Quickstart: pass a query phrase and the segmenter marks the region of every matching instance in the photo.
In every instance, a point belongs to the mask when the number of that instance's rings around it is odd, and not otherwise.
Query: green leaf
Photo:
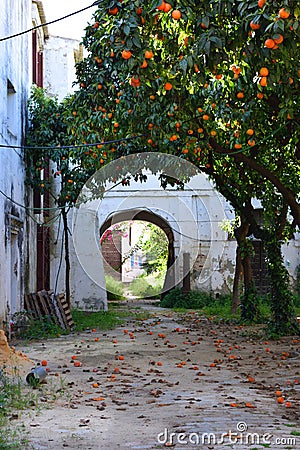
[[[179,63],[179,65],[181,69],[182,70],[184,75],[186,75],[187,67],[188,67],[188,63],[186,59],[182,59]]]
[[[126,36],[127,36],[130,34],[130,30],[131,31],[129,26],[127,25],[126,24],[123,28],[123,31]]]

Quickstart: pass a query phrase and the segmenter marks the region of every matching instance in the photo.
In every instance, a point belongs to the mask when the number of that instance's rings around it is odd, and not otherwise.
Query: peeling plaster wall
[[[71,231],[69,239],[70,275],[70,293],[72,306],[84,310],[107,310],[107,298],[105,286],[105,281],[103,267],[99,268],[100,283],[96,284],[89,276],[80,263],[76,254],[72,236],[73,211],[68,212],[68,226]],[[63,234],[63,228],[62,219],[54,222],[51,229],[50,242],[50,286],[56,293],[65,292],[65,258]],[[84,243],[87,238],[87,229],[94,229],[94,222],[87,217],[87,221],[80,231]],[[93,260],[96,255],[96,260],[95,264],[97,264],[97,252],[92,252],[93,254],[87,256],[88,260]],[[53,187],[54,191],[59,189],[59,181],[57,179]]]
[[[21,309],[23,305],[25,260],[26,247],[24,238],[26,231],[25,213],[23,208],[18,205],[25,205],[25,169],[22,150],[17,148],[0,148],[0,212],[0,328],[3,328],[3,321],[8,319],[9,315]],[[27,117],[27,101],[29,89],[29,49],[31,45],[31,35],[28,34],[1,42],[0,61],[0,144],[20,147],[23,143]],[[8,36],[31,27],[31,0],[3,0],[1,4],[0,25],[0,36]]]

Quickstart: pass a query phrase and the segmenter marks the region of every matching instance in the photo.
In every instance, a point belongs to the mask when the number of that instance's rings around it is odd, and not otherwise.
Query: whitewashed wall
[[[24,279],[26,259],[26,231],[25,210],[19,205],[25,205],[25,188],[24,183],[25,171],[23,150],[16,148],[24,143],[24,136],[27,117],[26,113],[29,88],[30,70],[29,49],[31,45],[31,33],[0,42],[0,141],[1,145],[17,146],[13,148],[0,148],[0,250],[0,328],[4,327],[2,321],[8,319],[8,314],[12,314],[22,308],[24,288]],[[4,37],[31,28],[31,0],[2,0],[0,15],[0,36]]]
[[[75,53],[80,53],[78,40],[65,38],[57,36],[50,36],[44,48],[44,86],[49,96],[57,96],[58,100],[60,101],[74,90],[72,85],[76,78],[75,71]]]

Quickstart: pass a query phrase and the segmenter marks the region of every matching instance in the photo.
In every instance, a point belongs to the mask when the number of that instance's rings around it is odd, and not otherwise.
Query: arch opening
[[[100,240],[101,244],[103,261],[107,281],[108,295],[111,290],[111,281],[115,285],[111,278],[121,283],[128,296],[132,295],[139,298],[163,297],[170,289],[174,287],[174,264],[175,260],[174,241],[174,233],[167,221],[151,211],[139,210],[127,210],[111,214],[100,227]],[[156,273],[151,272],[151,267],[147,258],[145,242],[153,249],[153,245],[146,238],[157,240],[154,252],[159,255],[158,249],[161,244],[161,252],[165,251],[165,268],[160,267],[152,261],[153,267],[159,268]],[[162,261],[162,254],[157,257]]]

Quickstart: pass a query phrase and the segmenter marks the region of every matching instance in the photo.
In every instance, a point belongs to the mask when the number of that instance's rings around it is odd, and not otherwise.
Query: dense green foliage
[[[197,291],[192,291],[188,294],[183,294],[182,290],[176,288],[169,292],[160,302],[160,306],[166,308],[199,310],[198,311],[202,314],[208,317],[213,316],[220,320],[237,321],[241,323],[252,323],[253,321],[243,317],[241,309],[239,309],[236,313],[232,313],[231,308],[231,296],[229,295],[219,296],[217,299],[207,292]],[[268,324],[275,323],[271,321],[272,313],[270,306],[270,299],[266,296],[260,296],[256,304],[257,308],[255,316],[255,323],[261,323]],[[269,336],[278,336],[282,334],[281,330],[275,327],[269,326],[266,330]],[[300,296],[295,296],[294,301],[298,314],[300,314]],[[285,334],[293,334],[294,329],[290,328],[289,330],[285,329]]]
[[[294,314],[286,274],[282,267],[280,254],[271,251],[269,244],[273,235],[276,249],[300,223],[299,191],[300,149],[299,133],[300,121],[300,47],[299,6],[296,0],[265,2],[230,0],[205,2],[185,0],[170,0],[167,4],[159,0],[102,0],[82,40],[89,55],[77,65],[77,91],[60,105],[54,100],[48,100],[38,91],[34,92],[31,106],[32,126],[28,135],[28,142],[33,145],[56,146],[40,150],[38,159],[34,152],[28,152],[30,183],[42,192],[50,186],[40,179],[41,170],[48,165],[49,159],[55,162],[54,176],[62,182],[56,200],[57,204],[74,204],[82,185],[94,171],[122,155],[144,151],[166,152],[192,162],[211,177],[220,191],[233,206],[237,214],[247,219],[254,235],[265,241],[270,272],[273,278],[271,302],[276,326],[292,324]],[[245,308],[251,317],[255,313],[255,304],[248,308],[254,290],[250,281],[245,288]],[[259,199],[263,206],[263,223],[257,224],[251,202],[253,198]],[[120,176],[124,176],[120,162]]]
[[[109,275],[105,275],[106,287],[108,300],[124,300],[125,298],[123,286],[122,282],[113,278],[113,277]]]
[[[180,308],[197,309],[201,309],[206,305],[214,302],[213,296],[208,293],[199,291],[192,291],[187,294],[180,289],[176,288],[165,295],[160,304],[161,307],[172,308]]]
[[[153,274],[157,273],[161,274],[165,274],[167,269],[168,251],[168,240],[166,235],[162,229],[157,226],[153,224],[149,223],[146,228],[144,233],[141,237],[140,244],[140,248],[142,251],[146,261],[143,265],[143,267],[147,274]]]
[[[143,275],[139,276],[132,281],[129,286],[129,290],[133,296],[140,298],[159,298],[162,290],[165,276],[164,272],[160,275],[155,276],[151,275],[149,276]]]

